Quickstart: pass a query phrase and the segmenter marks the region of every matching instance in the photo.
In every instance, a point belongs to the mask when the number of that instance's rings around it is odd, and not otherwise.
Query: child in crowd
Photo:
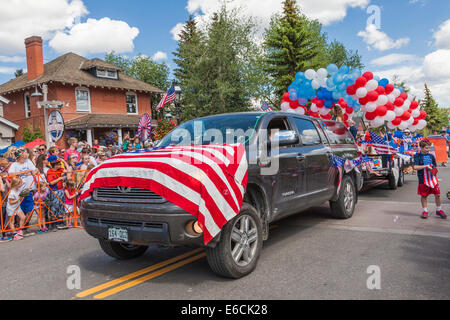
[[[427,197],[432,194],[435,196],[436,206],[436,215],[445,220],[447,216],[441,208],[442,203],[439,182],[436,176],[437,174],[437,165],[435,157],[430,153],[432,144],[430,141],[425,139],[421,141],[419,145],[422,152],[416,154],[414,157],[414,170],[418,171],[417,175],[419,180],[418,196],[421,196],[421,201],[423,209],[422,215],[422,219],[427,219],[429,216],[427,205]]]
[[[72,225],[70,220],[74,217],[74,206],[76,205],[76,201],[73,200],[78,196],[78,192],[76,189],[76,185],[75,181],[69,179],[66,183],[65,198],[65,202],[67,218],[66,225],[71,229]]]
[[[50,187],[51,191],[50,196],[50,209],[52,213],[56,216],[58,220],[64,219],[65,208],[64,207],[64,190],[65,170],[61,168],[61,163],[57,156],[50,156],[48,159],[51,165],[51,169],[48,170],[47,177]],[[67,229],[67,226],[61,221],[57,221],[57,229]]]
[[[78,139],[73,137],[68,139],[69,149],[66,150],[65,155],[65,159],[69,162],[71,156],[75,155],[77,158],[77,162],[80,161],[80,154],[77,149],[78,143]]]
[[[21,202],[23,199],[20,195],[21,192],[20,189],[23,183],[21,178],[17,177],[14,177],[11,182],[11,189],[8,196],[7,207],[6,206],[7,214],[7,218],[10,223],[10,229],[13,230],[15,229],[15,222],[14,224],[16,214],[19,219],[19,229],[14,236],[14,240],[23,240],[23,233],[22,229],[25,223],[25,215],[20,207]]]
[[[34,194],[33,198],[36,203],[36,211],[40,208],[42,215],[40,215],[38,211],[39,221],[39,229],[38,234],[48,232],[49,230],[46,225],[51,221],[47,207],[49,206],[47,199],[50,192],[48,188],[46,183],[44,181],[40,181],[39,183],[39,187],[38,191]]]
[[[3,230],[7,229],[6,226],[8,222],[6,208],[8,202],[4,200],[7,197],[8,191],[10,188],[10,182],[7,177],[8,173],[7,171],[11,163],[5,158],[0,158],[0,193],[2,204],[2,210],[1,223],[0,228]],[[2,236],[0,239],[0,243],[12,241],[12,238],[8,236],[6,232],[2,232]]]

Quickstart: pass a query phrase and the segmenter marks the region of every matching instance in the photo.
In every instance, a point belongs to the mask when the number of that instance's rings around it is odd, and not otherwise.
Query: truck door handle
[[[297,155],[297,160],[300,161],[306,160],[304,159],[306,158],[305,155],[301,154],[300,154]]]

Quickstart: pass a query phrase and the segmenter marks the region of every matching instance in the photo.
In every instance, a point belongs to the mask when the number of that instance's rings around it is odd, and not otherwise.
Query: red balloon
[[[288,101],[289,103],[290,100],[289,93],[285,93],[283,96],[283,100]]]
[[[408,98],[408,94],[404,92],[402,93],[401,93],[399,97],[403,99],[403,100],[407,100]]]
[[[402,121],[400,117],[395,117],[397,118],[393,120],[392,123],[394,126],[398,126],[400,125]]]
[[[333,130],[333,134],[334,133],[337,135],[345,135],[347,132],[348,131],[344,128],[341,128]]]
[[[377,115],[376,112],[367,112],[365,115],[366,119],[370,121],[374,120],[375,119]]]
[[[413,125],[416,126],[418,124],[419,120],[420,119],[414,119],[414,121]]]
[[[374,111],[376,112],[378,116],[383,117],[386,115],[388,110],[387,109],[385,106],[380,106]]]
[[[373,79],[374,77],[373,73],[369,72],[367,72],[363,74],[363,77],[367,79],[367,81],[369,81]]]
[[[295,101],[291,101],[290,103],[290,107],[293,109],[297,109],[299,106],[300,105],[298,101],[296,99]]]
[[[366,96],[369,101],[370,102],[374,102],[378,100],[379,94],[378,95],[377,91],[371,91],[366,95],[368,96]]]
[[[411,114],[409,112],[405,112],[401,117],[402,120],[405,121],[409,120],[411,118]]]
[[[331,113],[330,113],[326,115],[322,115],[321,117],[326,120],[331,120],[332,116]]]
[[[419,103],[416,101],[412,101],[410,106],[410,110],[411,109],[413,110],[418,108],[419,107]]]
[[[395,106],[399,107],[403,106],[404,102],[404,99],[400,98],[397,98],[394,103],[395,105]]]
[[[379,86],[376,90],[376,92],[380,95],[385,95],[385,89],[381,86]]]
[[[351,85],[349,86],[348,86],[346,91],[348,95],[351,95],[352,96],[356,94],[356,89],[355,85]]]
[[[360,77],[358,78],[357,78],[355,83],[356,89],[358,89],[365,86],[367,84],[368,80],[364,77]]]
[[[349,123],[347,122],[349,121],[344,121],[345,126],[348,128],[350,127]]]
[[[362,105],[366,105],[369,101],[367,95],[366,97],[359,99],[359,103]]]
[[[427,114],[423,109],[421,112],[420,110],[420,114],[419,118],[420,120],[424,120],[427,116]]]
[[[318,100],[316,103],[316,104],[319,109],[323,108],[324,104],[323,100]]]
[[[390,84],[388,84],[385,89],[386,93],[387,94],[391,94],[394,90],[395,89],[394,85]]]
[[[348,114],[352,114],[354,111],[354,109],[350,107],[347,107],[346,110],[347,115]]]
[[[348,114],[344,114],[343,119],[344,117],[344,121],[348,121],[349,119],[349,118]]]
[[[388,103],[384,106],[386,107],[388,111],[394,111],[395,107],[389,100]]]

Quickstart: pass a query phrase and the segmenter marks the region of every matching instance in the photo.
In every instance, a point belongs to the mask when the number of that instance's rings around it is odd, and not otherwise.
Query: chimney
[[[27,72],[28,80],[32,81],[40,76],[44,73],[43,54],[42,42],[42,38],[37,36],[33,36],[25,39],[26,52],[27,62],[27,67],[28,71]]]

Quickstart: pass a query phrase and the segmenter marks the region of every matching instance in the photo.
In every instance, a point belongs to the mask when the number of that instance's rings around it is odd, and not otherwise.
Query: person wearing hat
[[[23,182],[19,190],[20,194],[24,196],[24,198],[20,205],[20,208],[27,218],[28,222],[30,220],[29,217],[32,213],[34,206],[33,194],[34,193],[30,192],[36,189],[35,176],[38,172],[37,168],[29,158],[29,154],[27,150],[23,148],[20,148],[15,151],[16,162],[12,163],[9,169],[9,175],[12,177],[20,177]],[[25,236],[33,235],[34,233],[27,230],[24,233]]]
[[[64,205],[64,192],[65,170],[61,166],[61,160],[57,156],[53,155],[48,158],[51,168],[47,172],[47,178],[51,190],[49,199],[50,203],[50,209],[53,215],[57,217],[56,225],[57,229],[67,229],[66,225],[67,224],[63,222],[65,210]]]

